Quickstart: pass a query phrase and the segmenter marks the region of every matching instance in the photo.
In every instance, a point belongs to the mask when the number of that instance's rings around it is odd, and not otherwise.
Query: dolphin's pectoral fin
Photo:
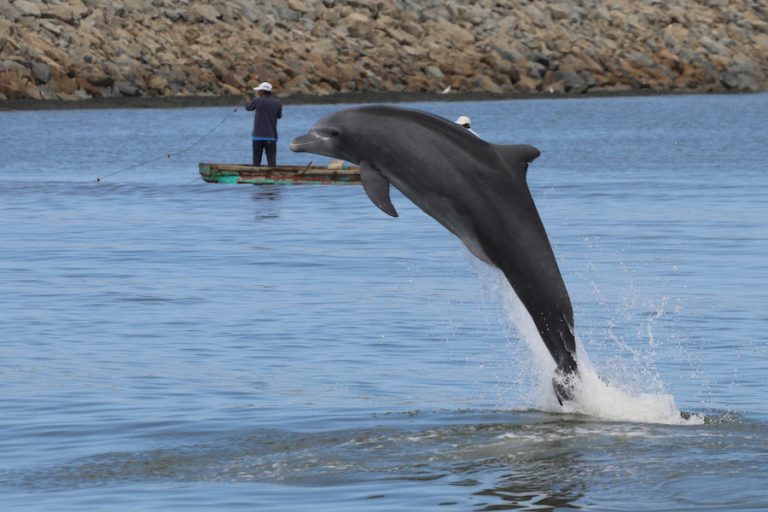
[[[366,161],[360,162],[360,172],[362,185],[367,195],[376,206],[389,215],[398,218],[398,214],[391,202],[389,193],[390,183],[388,179]]]

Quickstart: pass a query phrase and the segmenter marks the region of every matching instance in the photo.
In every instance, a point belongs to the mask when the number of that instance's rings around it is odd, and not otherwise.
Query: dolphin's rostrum
[[[486,263],[501,269],[533,320],[541,337],[558,366],[553,383],[558,401],[571,399],[573,378],[577,370],[572,306],[546,233],[527,184],[526,175],[528,164],[540,155],[537,148],[527,145],[496,145],[485,142],[458,125],[435,115],[408,109],[384,106],[371,106],[343,110],[324,117],[306,134],[295,139],[291,145],[293,151],[319,154],[359,164],[362,184],[371,201],[388,215],[398,216],[389,196],[390,183],[423,210],[459,238],[474,255]]]

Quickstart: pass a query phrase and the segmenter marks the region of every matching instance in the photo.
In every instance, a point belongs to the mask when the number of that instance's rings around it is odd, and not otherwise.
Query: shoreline
[[[0,6],[0,111],[119,108],[165,108],[232,105],[263,80],[277,85],[276,93],[286,104],[319,104],[422,101],[470,101],[516,99],[565,98],[768,90],[768,22],[763,2],[737,0],[724,9],[722,0],[692,4],[685,0],[595,3],[584,0],[556,0],[552,2],[434,2],[414,11],[408,2],[352,2],[285,0],[255,4],[238,0],[217,0],[214,4],[174,0],[132,0],[126,3],[101,0],[9,0]]]
[[[676,89],[672,90],[652,89],[629,89],[616,91],[594,91],[586,93],[505,93],[469,92],[463,93],[385,92],[341,93],[325,95],[293,94],[284,97],[276,95],[285,105],[337,104],[436,102],[527,100],[552,99],[575,99],[656,96],[743,94],[758,94],[767,91],[709,91]],[[19,111],[143,108],[187,108],[224,106],[231,107],[243,105],[243,96],[227,96],[157,96],[135,97],[106,97],[77,100],[48,100],[20,99],[0,101],[0,112]]]

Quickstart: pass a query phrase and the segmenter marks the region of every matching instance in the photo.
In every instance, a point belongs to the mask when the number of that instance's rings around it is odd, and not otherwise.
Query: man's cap
[[[456,123],[462,125],[471,125],[471,121],[469,117],[467,116],[461,116],[457,118]]]
[[[272,87],[271,83],[267,82],[263,82],[258,85],[258,86],[253,88],[254,91],[265,91],[270,92],[272,91]]]

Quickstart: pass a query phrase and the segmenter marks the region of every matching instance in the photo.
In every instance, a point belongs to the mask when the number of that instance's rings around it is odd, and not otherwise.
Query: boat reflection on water
[[[199,163],[199,172],[202,179],[207,183],[257,185],[256,191],[252,194],[252,199],[259,205],[254,216],[256,220],[263,220],[277,217],[279,210],[277,204],[282,192],[280,187],[288,185],[360,185],[360,172],[359,167],[340,161],[333,161],[321,166],[309,164],[297,166],[258,166],[239,164]]]
[[[280,210],[280,200],[282,196],[282,185],[260,185],[253,188],[255,189],[251,196],[255,206],[254,217],[256,221],[278,218]]]

